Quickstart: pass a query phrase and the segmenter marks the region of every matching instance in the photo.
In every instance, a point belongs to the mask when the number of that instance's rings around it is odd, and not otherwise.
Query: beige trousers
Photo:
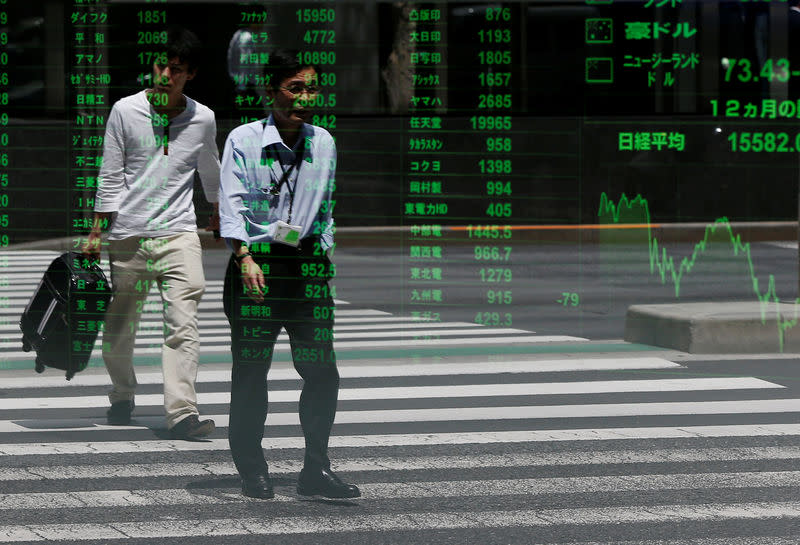
[[[195,388],[199,351],[199,340],[197,310],[205,285],[199,236],[194,231],[158,238],[145,238],[133,237],[109,242],[113,296],[105,317],[105,327],[103,335],[103,358],[113,385],[109,398],[112,403],[133,399],[137,383],[133,365],[133,355],[135,336],[148,292],[153,284],[157,284],[163,304],[164,338],[162,349],[162,365],[164,389],[164,402],[167,424],[171,428],[186,417],[198,413]]]

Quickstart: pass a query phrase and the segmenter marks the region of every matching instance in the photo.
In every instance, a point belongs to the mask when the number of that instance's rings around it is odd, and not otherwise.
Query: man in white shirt
[[[168,31],[167,52],[153,63],[153,87],[122,99],[114,104],[106,126],[102,166],[99,173],[93,227],[83,251],[99,261],[102,227],[110,224],[108,239],[113,297],[106,314],[103,338],[103,357],[113,385],[110,395],[111,407],[107,413],[109,425],[128,425],[134,408],[134,394],[137,384],[132,361],[135,335],[145,300],[152,285],[158,286],[163,303],[164,337],[162,357],[166,419],[173,436],[184,439],[209,435],[215,429],[213,420],[199,421],[195,388],[199,350],[197,308],[205,286],[201,252],[192,197],[195,171],[199,174],[206,199],[215,205],[210,228],[218,229],[218,192],[220,164],[215,138],[216,128],[214,111],[182,94],[185,84],[195,77],[200,49],[198,37],[186,29],[173,28]]]

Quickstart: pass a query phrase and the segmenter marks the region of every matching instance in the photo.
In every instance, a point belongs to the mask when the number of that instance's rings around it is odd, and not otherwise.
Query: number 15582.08
[[[734,132],[729,135],[727,139],[730,144],[731,151],[738,152],[795,152],[800,151],[800,133],[792,136],[784,132]]]

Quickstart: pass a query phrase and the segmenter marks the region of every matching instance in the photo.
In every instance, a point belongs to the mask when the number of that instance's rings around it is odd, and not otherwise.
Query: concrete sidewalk
[[[626,316],[624,341],[674,349],[694,354],[715,353],[759,353],[800,352],[800,332],[793,327],[798,321],[800,306],[792,302],[778,303],[747,302],[684,303],[649,305],[634,305],[629,307]]]

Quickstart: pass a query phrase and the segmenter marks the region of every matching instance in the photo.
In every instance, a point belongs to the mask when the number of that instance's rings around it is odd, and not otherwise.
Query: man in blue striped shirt
[[[261,445],[267,413],[267,377],[277,336],[283,327],[289,335],[295,368],[304,380],[298,413],[305,438],[305,460],[297,485],[298,494],[340,498],[360,497],[359,488],[342,482],[331,470],[326,450],[337,405],[339,379],[333,347],[333,289],[328,283],[336,271],[327,254],[333,247],[333,218],[336,158],[335,141],[325,129],[308,124],[310,113],[306,106],[318,92],[316,67],[298,63],[296,52],[273,51],[266,73],[272,108],[269,118],[237,127],[228,136],[223,154],[220,183],[220,231],[233,251],[227,267],[224,289],[224,309],[231,326],[233,359],[229,438],[232,455],[243,482],[244,495],[268,499],[274,495]]]

